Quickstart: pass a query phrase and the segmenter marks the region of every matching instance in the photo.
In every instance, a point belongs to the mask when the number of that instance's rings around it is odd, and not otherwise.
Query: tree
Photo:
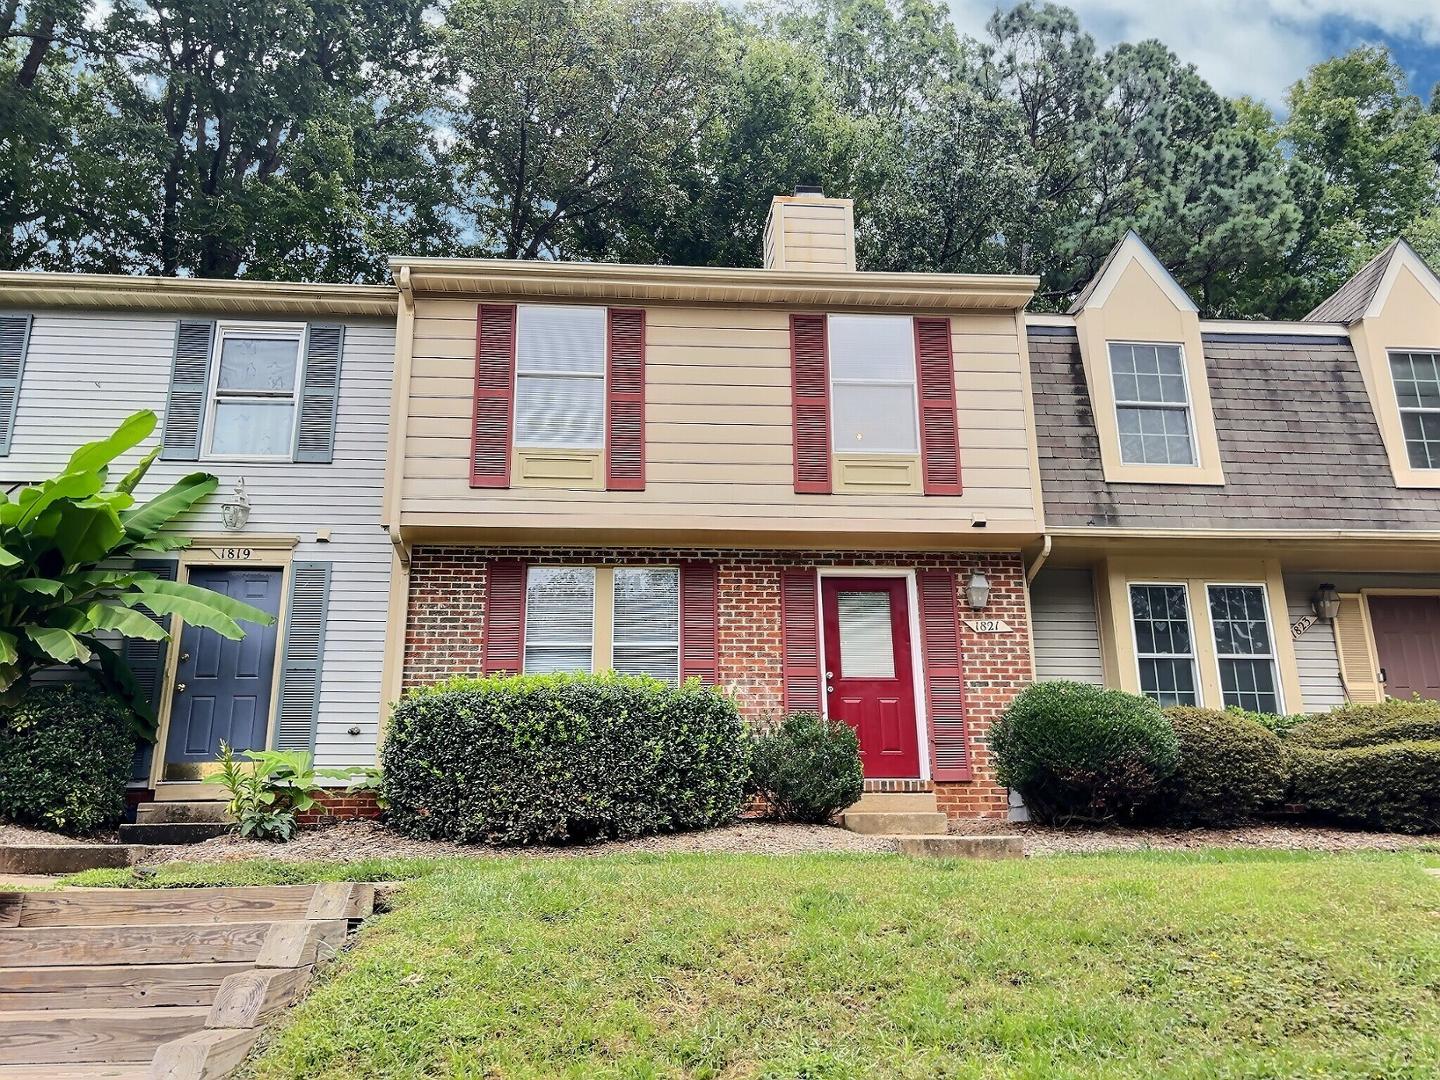
[[[189,545],[187,539],[160,531],[217,488],[216,476],[192,472],[146,502],[138,504],[133,494],[160,451],[156,446],[110,490],[106,490],[109,466],[121,455],[141,444],[156,428],[156,414],[145,410],[129,417],[109,437],[78,447],[59,475],[0,497],[0,692],[13,699],[37,671],[59,664],[82,668],[130,704],[148,735],[155,716],[113,640],[115,635],[153,641],[166,640],[166,632],[144,612],[176,616],[236,641],[245,635],[239,621],[269,625],[274,617],[252,606],[198,586],[163,580],[152,573],[114,566],[138,553],[176,550]]]

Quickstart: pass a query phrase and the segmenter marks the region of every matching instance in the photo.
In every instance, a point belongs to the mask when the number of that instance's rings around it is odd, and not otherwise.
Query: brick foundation
[[[719,600],[718,657],[720,683],[732,692],[746,717],[762,718],[782,711],[782,678],[779,569],[788,566],[953,569],[963,590],[971,571],[982,570],[992,588],[985,616],[1003,620],[1012,628],[1008,633],[978,634],[961,624],[969,743],[974,780],[934,785],[940,807],[953,818],[1005,817],[1008,811],[1006,790],[995,782],[987,737],[991,724],[1016,693],[1031,681],[1032,673],[1022,559],[1018,552],[907,553],[789,552],[755,550],[679,550],[419,546],[413,549],[403,675],[405,688],[429,684],[454,674],[480,674],[486,564],[496,558],[518,558],[528,563],[625,565],[672,564],[687,558],[716,563]],[[962,594],[961,615],[969,611]]]
[[[296,816],[298,823],[303,826],[331,824],[340,819],[374,820],[382,814],[374,792],[358,792],[352,795],[338,790],[335,794],[322,794],[310,810]]]

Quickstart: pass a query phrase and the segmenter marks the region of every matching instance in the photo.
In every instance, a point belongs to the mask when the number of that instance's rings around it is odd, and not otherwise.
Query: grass
[[[323,976],[248,1068],[258,1078],[434,1077],[755,1077],[818,1080],[855,1077],[1134,1078],[1432,1077],[1440,1054],[1440,880],[1422,874],[1425,856],[1212,852],[1056,857],[1004,863],[934,863],[887,856],[629,856],[570,860],[517,858],[413,865],[418,877]],[[282,864],[168,869],[169,882],[307,880],[349,873]]]

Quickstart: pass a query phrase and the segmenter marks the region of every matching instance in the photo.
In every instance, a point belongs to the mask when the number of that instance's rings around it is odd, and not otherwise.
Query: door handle
[[[826,690],[827,694],[829,693],[833,693],[834,689],[832,685],[827,685]]]
[[[178,693],[183,693],[187,689],[185,682],[178,682],[175,686],[175,691]]]
[[[1387,677],[1386,668],[1381,667],[1378,673],[1380,682],[1384,683],[1388,681]]]

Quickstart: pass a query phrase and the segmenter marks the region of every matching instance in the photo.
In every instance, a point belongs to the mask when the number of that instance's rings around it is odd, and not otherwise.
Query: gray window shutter
[[[122,656],[129,666],[142,693],[154,709],[159,709],[165,665],[169,647],[169,641],[154,642],[126,637],[121,646]],[[135,569],[153,573],[165,580],[172,581],[177,579],[178,562],[172,560],[140,559],[135,561]],[[148,781],[154,745],[148,742],[141,742],[137,746],[131,780]],[[164,626],[163,621],[152,612],[142,606],[139,610]]]
[[[342,325],[312,324],[307,327],[305,370],[301,389],[293,461],[329,463],[333,458],[337,417],[344,330]]]
[[[197,460],[200,454],[204,417],[208,400],[215,322],[183,320],[178,323],[171,378],[164,420],[161,457],[165,460]]]
[[[10,451],[32,321],[30,315],[2,315],[0,319],[0,455],[8,455]]]
[[[290,750],[314,748],[332,564],[319,562],[295,562],[292,567],[280,684],[279,708],[274,743],[275,749]]]

